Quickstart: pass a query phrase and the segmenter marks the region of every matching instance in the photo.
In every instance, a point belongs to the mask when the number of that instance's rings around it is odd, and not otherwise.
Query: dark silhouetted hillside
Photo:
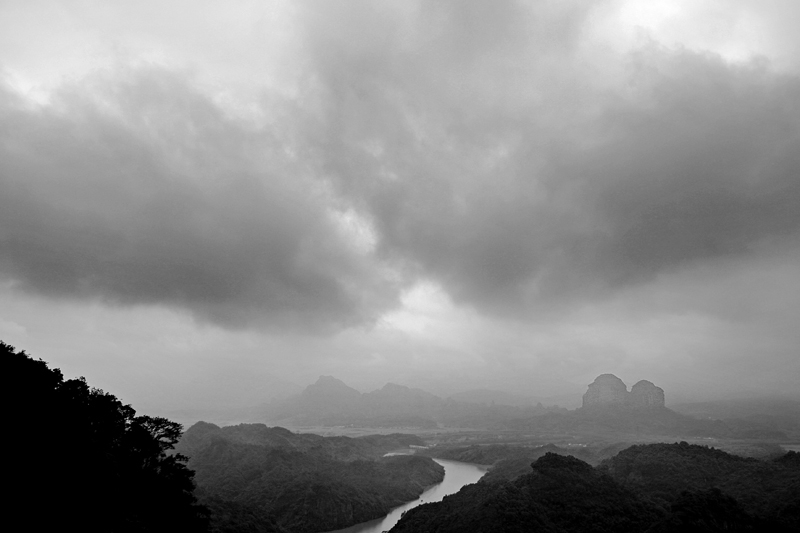
[[[728,496],[733,497],[746,512],[760,518],[782,524],[800,527],[800,516],[797,502],[800,502],[800,466],[797,459],[800,455],[793,451],[775,460],[767,461],[741,457],[703,446],[691,445],[683,442],[679,444],[656,444],[632,446],[602,463],[599,468],[625,487],[635,491],[661,506],[673,504],[684,491],[700,492],[718,489]]]
[[[418,452],[427,455],[438,458],[484,465],[491,465],[489,471],[481,478],[480,483],[490,483],[508,481],[530,472],[530,464],[548,453],[572,456],[591,464],[598,464],[603,457],[599,457],[596,451],[582,447],[564,448],[551,444],[536,446],[521,446],[495,444],[491,445],[479,445],[444,447],[440,446]]]
[[[658,510],[652,505],[642,501],[633,493],[614,482],[611,478],[576,458],[548,453],[531,465],[533,471],[510,482],[500,483],[479,483],[467,486],[456,494],[445,498],[442,502],[422,505],[407,512],[391,532],[398,533],[458,533],[468,531],[472,533],[559,532],[567,531],[596,532],[612,531],[618,533],[643,531],[660,517]]]
[[[437,503],[423,505],[409,511],[391,531],[395,533],[517,532],[528,531],[562,532],[641,531],[660,533],[670,531],[708,532],[715,531],[765,531],[792,532],[800,530],[800,454],[790,452],[776,459],[767,461],[740,457],[710,448],[679,443],[630,446],[596,468],[576,458],[547,452],[530,466],[527,473],[512,480],[496,477],[493,481],[486,478]],[[489,448],[484,457],[495,455]]]
[[[44,361],[37,361],[0,341],[0,363],[3,375],[10,382],[3,388],[6,431],[5,445],[6,461],[3,470],[3,482],[10,490],[4,500],[8,516],[20,531],[143,532],[205,531],[207,527],[206,509],[196,504],[191,471],[185,466],[185,458],[171,452],[181,433],[180,425],[165,419],[137,415],[133,407],[121,403],[115,396],[89,386],[83,378],[66,380],[58,369],[50,369]]]

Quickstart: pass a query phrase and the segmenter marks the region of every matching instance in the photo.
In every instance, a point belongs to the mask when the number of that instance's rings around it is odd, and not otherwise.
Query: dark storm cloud
[[[645,278],[660,271],[703,259],[752,253],[760,244],[772,241],[786,246],[785,238],[797,237],[800,224],[800,84],[797,79],[777,76],[758,63],[741,67],[728,66],[717,58],[683,52],[664,54],[654,50],[646,60],[660,71],[641,80],[647,94],[639,106],[609,110],[602,122],[602,152],[582,157],[578,166],[585,176],[598,175],[603,181],[592,199],[607,236],[600,236],[601,250],[598,261],[607,280],[620,283]]]
[[[33,106],[6,89],[0,95],[0,274],[26,290],[57,297],[97,298],[120,304],[160,304],[190,309],[197,317],[229,326],[275,325],[322,329],[373,320],[375,312],[392,300],[392,291],[336,221],[335,202],[323,182],[304,174],[301,166],[270,133],[230,117],[189,85],[184,77],[158,69],[145,69],[82,81],[81,87],[63,87],[46,107]]]
[[[265,96],[262,127],[230,117],[182,75],[156,69],[118,73],[55,93],[53,104],[36,108],[7,89],[0,97],[0,274],[28,290],[54,296],[102,299],[123,304],[160,304],[188,309],[198,317],[233,326],[307,323],[322,328],[369,322],[395,302],[396,291],[419,280],[436,280],[454,300],[491,313],[522,315],[604,296],[692,266],[797,245],[800,221],[800,82],[793,75],[776,73],[766,61],[730,63],[715,55],[648,44],[624,55],[598,41],[593,29],[603,2],[509,2],[291,2],[292,38],[279,62],[287,79],[269,79],[276,93]]]
[[[380,252],[418,269],[418,275],[438,280],[458,301],[503,314],[525,312],[583,298],[601,296],[621,287],[652,281],[657,275],[704,262],[755,253],[769,247],[796,246],[800,223],[800,84],[795,76],[776,74],[764,60],[733,64],[711,54],[647,45],[620,59],[581,48],[581,34],[592,12],[546,2],[497,4],[488,15],[470,3],[438,3],[406,15],[405,24],[389,25],[382,16],[356,21],[347,16],[326,16],[327,27],[314,26],[309,39],[317,51],[318,90],[325,104],[312,139],[322,166],[373,220],[380,236]]]

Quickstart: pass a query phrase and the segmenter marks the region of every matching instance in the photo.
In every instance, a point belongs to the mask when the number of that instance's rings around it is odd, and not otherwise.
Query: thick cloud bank
[[[189,309],[195,316],[230,327],[300,325],[326,329],[370,322],[396,302],[399,289],[422,279],[437,282],[457,302],[491,314],[524,316],[598,298],[688,266],[797,248],[800,215],[800,79],[774,70],[766,60],[730,61],[711,53],[644,42],[624,52],[598,41],[597,12],[578,3],[453,1],[417,4],[306,3],[294,10],[298,41],[285,59],[287,79],[273,85],[295,89],[266,94],[257,104],[264,120],[245,121],[192,85],[192,76],[161,68],[117,69],[60,88],[46,105],[35,105],[7,87],[0,94],[0,274],[24,289],[58,297],[98,298],[122,304],[158,304]]]
[[[567,4],[503,2],[499,3],[443,2],[412,13],[405,25],[375,17],[364,32],[362,19],[339,13],[321,18],[326,24],[312,31],[319,84],[325,106],[319,122],[319,155],[348,195],[358,198],[378,229],[381,251],[410,262],[445,286],[456,299],[490,311],[515,314],[605,293],[621,286],[649,281],[659,274],[707,260],[765,251],[764,247],[794,246],[800,222],[800,84],[796,77],[776,74],[763,59],[732,64],[713,54],[664,48],[651,41],[620,55],[592,48],[592,13]]]
[[[199,317],[229,326],[305,324],[313,328],[339,327],[368,320],[392,298],[391,288],[367,257],[324,182],[309,175],[270,134],[228,117],[205,97],[192,90],[182,77],[158,69],[133,71],[120,80],[85,80],[81,88],[64,88],[49,106],[33,108],[6,90],[2,95],[0,134],[0,272],[26,289],[57,297],[97,297],[120,304],[163,304],[190,309]]]

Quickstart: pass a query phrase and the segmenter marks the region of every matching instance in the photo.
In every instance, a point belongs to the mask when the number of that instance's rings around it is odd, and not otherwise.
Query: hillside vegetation
[[[338,529],[383,516],[393,507],[415,498],[428,486],[442,481],[444,469],[430,458],[411,456],[382,457],[386,452],[422,442],[413,435],[379,435],[356,438],[295,434],[283,428],[270,428],[262,424],[245,424],[222,428],[201,421],[187,430],[177,449],[190,456],[189,466],[195,470],[200,500],[212,509],[212,526],[215,531],[279,531],[308,533]]]
[[[89,386],[83,378],[64,380],[61,372],[0,341],[0,363],[3,375],[13,382],[14,387],[3,387],[4,405],[13,407],[6,410],[4,423],[14,432],[14,438],[6,438],[4,445],[8,459],[3,467],[3,481],[11,490],[5,498],[5,505],[20,531],[143,532],[182,531],[205,531],[207,527],[207,510],[197,504],[193,492],[192,472],[186,467],[186,457],[171,452],[181,433],[180,425],[162,418],[137,415],[131,406],[123,404],[113,395]]]
[[[532,463],[527,473],[512,480],[499,478],[482,480],[437,503],[423,505],[409,511],[392,530],[393,533],[455,533],[463,531],[486,533],[537,531],[549,533],[574,532],[643,532],[658,533],[672,531],[800,531],[800,455],[793,451],[770,461],[739,457],[715,449],[683,442],[678,444],[655,444],[631,446],[594,467],[577,458],[548,452]]]

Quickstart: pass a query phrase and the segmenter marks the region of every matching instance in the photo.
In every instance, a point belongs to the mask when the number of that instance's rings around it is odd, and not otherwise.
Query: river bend
[[[447,495],[458,492],[465,485],[477,482],[487,470],[486,467],[472,464],[440,459],[433,459],[445,468],[445,473],[443,481],[429,488],[421,494],[419,498],[395,508],[385,517],[328,533],[379,533],[390,530],[399,520],[403,512],[423,503],[440,501]]]

